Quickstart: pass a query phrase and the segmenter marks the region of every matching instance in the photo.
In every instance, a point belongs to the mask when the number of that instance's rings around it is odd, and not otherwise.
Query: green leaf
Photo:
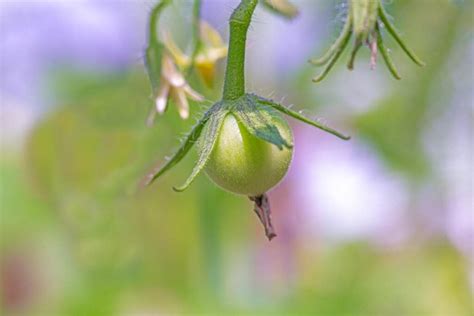
[[[202,141],[203,147],[199,154],[199,158],[191,174],[187,179],[183,185],[179,187],[173,187],[174,191],[181,192],[188,188],[191,183],[193,182],[196,177],[202,170],[205,166],[213,150],[218,138],[219,132],[224,121],[225,116],[229,113],[227,110],[218,110],[213,113],[210,118],[205,130]]]
[[[323,130],[340,138],[344,140],[349,140],[351,136],[347,136],[327,126],[316,121],[310,119],[298,113],[293,111],[282,105],[273,102],[273,101],[262,98],[260,98],[259,103],[270,106],[283,113],[303,122]]]
[[[293,145],[282,137],[277,127],[272,122],[276,119],[282,119],[274,114],[272,109],[267,106],[263,106],[258,103],[258,101],[254,95],[245,95],[237,106],[232,111],[240,123],[242,123],[248,131],[250,133],[256,137],[273,144],[277,146],[280,150],[284,147],[292,149]]]
[[[159,177],[174,166],[181,160],[182,160],[197,140],[198,140],[205,125],[215,111],[215,110],[219,105],[219,103],[216,103],[209,109],[193,128],[191,131],[186,137],[181,146],[176,152],[171,159],[166,162],[165,165],[159,167],[155,169],[147,175],[146,175],[142,181],[143,185],[141,186],[146,186],[150,184]]]

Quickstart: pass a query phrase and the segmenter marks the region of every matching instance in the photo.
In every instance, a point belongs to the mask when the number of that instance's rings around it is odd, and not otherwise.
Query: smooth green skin
[[[278,184],[283,178],[287,172],[292,158],[293,150],[285,148],[281,150],[274,145],[258,138],[250,134],[246,129],[232,114],[228,114],[224,120],[217,141],[205,168],[207,174],[217,185],[228,191],[235,193],[254,197],[263,194]],[[281,117],[277,117],[272,121],[276,126],[283,137],[293,143],[293,136],[290,128],[287,122]]]

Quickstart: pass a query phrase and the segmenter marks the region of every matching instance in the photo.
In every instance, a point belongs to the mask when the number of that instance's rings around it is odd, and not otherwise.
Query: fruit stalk
[[[228,54],[223,93],[223,100],[234,100],[244,95],[245,91],[245,50],[247,33],[253,13],[257,4],[258,0],[242,0],[239,5],[234,11],[229,21],[230,34]]]

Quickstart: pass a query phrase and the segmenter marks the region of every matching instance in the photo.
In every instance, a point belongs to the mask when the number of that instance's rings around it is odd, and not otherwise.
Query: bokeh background
[[[407,0],[385,1],[386,6],[409,45],[428,63],[423,69],[413,64],[390,38],[387,43],[404,79],[394,81],[383,64],[370,72],[367,48],[358,57],[355,72],[347,71],[342,60],[326,80],[316,86],[310,80],[319,70],[311,67],[306,60],[320,54],[336,37],[344,16],[344,1],[319,0],[295,1],[302,14],[291,22],[258,7],[248,38],[247,89],[283,102],[352,135],[348,143],[290,119],[295,135],[295,156],[287,178],[270,193],[277,238],[268,243],[248,199],[223,192],[202,175],[184,194],[170,190],[189,175],[196,157],[194,152],[164,177],[147,189],[137,190],[138,180],[155,164],[171,153],[195,120],[181,121],[173,107],[150,128],[144,124],[152,103],[143,63],[147,15],[155,2],[146,0],[6,1],[0,3],[1,196],[0,289],[2,315],[172,315],[189,314],[218,315],[425,315],[456,316],[473,315],[474,269],[473,166],[473,3],[469,0]],[[173,33],[181,47],[190,47],[192,1],[176,1],[166,12],[161,24]],[[203,0],[203,17],[228,38],[227,19],[237,1]],[[206,95],[205,105],[191,104],[194,117],[220,97],[223,67],[221,63],[215,87],[208,90],[198,78],[191,78],[191,85]]]

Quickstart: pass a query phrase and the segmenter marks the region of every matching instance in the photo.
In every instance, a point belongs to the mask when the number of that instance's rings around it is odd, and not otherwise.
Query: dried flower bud
[[[205,99],[200,94],[191,88],[180,71],[176,67],[172,58],[168,54],[164,53],[162,59],[160,84],[157,90],[155,98],[155,110],[150,115],[148,122],[150,124],[152,123],[156,113],[162,114],[166,111],[169,98],[171,97],[178,109],[179,114],[181,118],[186,119],[189,117],[189,108],[188,97],[193,100],[198,101],[202,101]]]
[[[209,86],[213,85],[215,74],[215,68],[217,61],[227,56],[227,48],[220,35],[216,30],[205,21],[201,21],[200,26],[200,44],[196,53],[194,56],[189,56],[183,53],[173,40],[169,33],[164,33],[163,37],[165,46],[181,69],[186,69],[194,65],[205,82]]]

